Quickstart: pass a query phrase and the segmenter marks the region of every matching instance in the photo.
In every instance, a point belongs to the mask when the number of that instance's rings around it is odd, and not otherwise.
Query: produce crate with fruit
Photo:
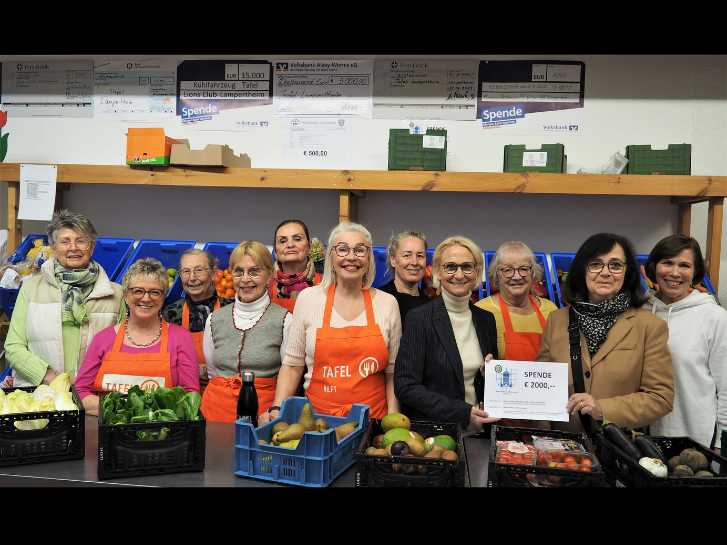
[[[153,390],[143,390],[133,385],[126,394],[112,392],[104,396],[100,404],[98,434],[98,476],[100,480],[121,477],[130,477],[201,471],[205,468],[205,455],[206,423],[200,411],[201,397],[198,392],[186,392],[182,387],[160,388]]]
[[[310,487],[326,487],[355,462],[357,447],[369,421],[369,406],[362,404],[353,404],[347,416],[341,417],[313,413],[310,403],[303,397],[291,397],[284,401],[278,418],[256,429],[249,423],[237,420],[235,424],[234,465],[235,475],[294,485]]]
[[[618,486],[651,488],[652,487],[727,487],[727,459],[687,437],[651,437],[639,432],[622,429],[608,422],[595,437],[598,456],[602,463],[609,480]]]
[[[507,427],[492,425],[488,474],[488,487],[604,487],[608,486],[604,473],[588,439],[584,434],[547,430]]]
[[[68,374],[62,372],[48,385],[0,389],[0,466],[5,466],[82,459],[85,454],[85,412],[75,389],[71,386]]]
[[[358,450],[358,466],[356,478],[356,487],[460,487],[465,485],[465,465],[460,432],[457,424],[410,420],[404,414],[392,413],[380,420],[372,420],[362,437]]]
[[[558,304],[551,280],[550,268],[546,254],[542,252],[534,252],[535,260],[543,269],[543,275],[540,281],[533,283],[533,290],[537,296],[548,299],[556,304]],[[485,272],[489,269],[490,263],[497,252],[488,250],[484,253],[485,263]],[[489,275],[487,275],[486,282],[486,292],[487,296],[497,293],[497,289],[490,280]]]
[[[112,280],[121,283],[124,275],[130,266],[136,261],[143,258],[154,258],[159,260],[167,270],[169,287],[166,300],[167,305],[179,299],[183,294],[181,283],[176,269],[178,266],[180,257],[183,252],[194,247],[197,242],[189,240],[140,240],[138,244],[129,257],[125,265]]]

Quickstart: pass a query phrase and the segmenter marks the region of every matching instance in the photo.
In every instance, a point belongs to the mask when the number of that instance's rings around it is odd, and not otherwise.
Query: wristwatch
[[[271,412],[275,410],[280,411],[282,407],[274,405],[269,408],[267,412],[270,414]]]

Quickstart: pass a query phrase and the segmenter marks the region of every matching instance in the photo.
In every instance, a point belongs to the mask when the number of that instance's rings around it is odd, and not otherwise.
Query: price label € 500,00
[[[325,157],[329,154],[327,150],[304,150],[303,153],[304,157]]]

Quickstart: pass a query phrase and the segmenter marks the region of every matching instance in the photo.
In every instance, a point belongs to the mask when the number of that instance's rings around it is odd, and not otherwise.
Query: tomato
[[[586,466],[592,466],[593,463],[591,459],[586,457],[582,457],[580,463],[581,465]]]
[[[563,460],[563,454],[559,452],[551,452],[550,455],[550,459],[553,461],[558,462],[562,462]]]
[[[567,455],[563,458],[563,462],[570,465],[573,464],[577,464],[575,457],[571,455]]]
[[[579,467],[581,472],[591,472],[592,470],[591,466],[587,465],[582,465],[580,466]]]

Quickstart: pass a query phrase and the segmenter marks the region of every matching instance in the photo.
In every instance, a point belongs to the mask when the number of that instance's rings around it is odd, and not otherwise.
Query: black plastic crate
[[[626,145],[626,157],[629,161],[627,165],[627,173],[647,175],[655,174],[672,175],[691,175],[691,144],[669,144],[666,150],[655,150],[649,145]]]
[[[585,434],[559,431],[524,428],[508,427],[493,425],[491,431],[491,440],[488,469],[488,487],[527,487],[542,486],[541,482],[535,483],[539,476],[545,476],[557,479],[551,486],[580,488],[589,487],[605,487],[609,486],[604,472],[595,453],[591,442]],[[585,472],[534,465],[505,464],[496,462],[497,446],[497,441],[510,441],[531,442],[532,435],[558,439],[569,439],[580,443],[594,459],[594,464],[590,472]]]
[[[0,467],[5,466],[83,459],[85,454],[85,411],[74,387],[71,387],[73,401],[80,409],[76,411],[57,411],[0,415]],[[49,419],[49,423],[44,429],[24,431],[15,428],[14,423],[21,420]],[[23,390],[32,394],[36,387],[18,387],[3,390],[8,394],[16,390]]]
[[[366,455],[365,451],[372,443],[374,437],[382,433],[380,420],[371,419],[368,427],[361,439],[357,456],[357,470],[355,483],[356,487],[463,487],[465,483],[465,471],[464,450],[458,425],[453,423],[439,423],[411,420],[411,430],[420,434],[425,438],[436,435],[449,435],[457,441],[458,462],[418,457],[375,457]],[[395,463],[403,467],[401,472],[394,472]],[[412,473],[406,473],[407,467]]]
[[[598,456],[610,480],[616,484],[620,484],[627,487],[652,488],[673,487],[727,487],[727,459],[715,453],[688,437],[651,437],[651,439],[662,451],[667,460],[674,456],[679,455],[684,449],[693,448],[704,454],[710,462],[710,469],[718,476],[707,478],[669,476],[665,478],[659,478],[654,476],[632,459],[619,447],[599,433],[595,437]]]
[[[103,425],[102,414],[99,415],[98,438],[98,460],[97,473],[100,480],[123,477],[134,477],[176,473],[203,471],[205,466],[205,454],[206,422],[199,411],[200,420],[194,421],[185,420],[149,423],[135,423],[111,425]],[[169,429],[168,436],[162,440],[140,440],[136,433],[142,430],[157,431],[164,427]]]

